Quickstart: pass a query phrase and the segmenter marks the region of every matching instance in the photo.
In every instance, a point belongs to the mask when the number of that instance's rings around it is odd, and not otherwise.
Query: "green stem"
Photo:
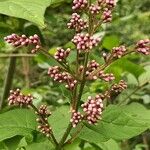
[[[65,132],[58,145],[56,148],[56,150],[61,150],[63,145],[67,138],[72,128],[72,124],[70,122]]]
[[[88,60],[89,54],[89,52],[87,52],[85,56],[84,69],[82,80],[79,91],[78,99],[77,100],[76,109],[78,109],[80,102],[83,92],[86,81],[86,73]]]
[[[80,83],[79,94],[76,100],[75,106],[73,106],[76,111],[78,111],[78,106],[80,102],[83,92],[84,87],[86,82],[86,74],[87,66],[89,55],[89,51],[85,53],[84,65],[84,69],[81,82]],[[61,150],[63,145],[65,142],[72,128],[72,124],[70,122],[65,132],[58,145],[56,148],[56,150]],[[93,30],[92,23],[92,17],[90,11],[89,12],[89,25],[88,32],[91,37],[92,33],[92,28]],[[90,7],[91,3],[91,0],[89,0],[88,6],[89,5]],[[76,90],[73,91],[76,92]]]

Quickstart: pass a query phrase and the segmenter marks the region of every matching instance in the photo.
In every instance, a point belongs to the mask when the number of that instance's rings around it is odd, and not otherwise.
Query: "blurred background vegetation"
[[[46,9],[45,16],[45,20],[46,28],[40,28],[33,23],[26,20],[11,17],[4,15],[0,15],[0,100],[3,101],[2,107],[2,111],[6,111],[8,109],[6,105],[6,98],[8,95],[9,88],[21,88],[26,93],[32,93],[37,98],[36,105],[38,105],[42,102],[47,103],[53,110],[57,106],[68,103],[69,95],[68,91],[63,87],[65,86],[53,82],[47,75],[47,68],[55,63],[52,60],[41,54],[21,57],[12,57],[10,56],[17,53],[22,54],[29,54],[30,52],[26,49],[21,49],[15,53],[12,48],[12,47],[4,42],[3,38],[7,35],[14,33],[30,35],[37,34],[40,36],[43,45],[48,49],[51,54],[54,54],[57,46],[70,47],[74,50],[74,46],[70,41],[75,33],[67,28],[66,25],[72,12],[70,0],[61,0]],[[122,44],[132,47],[138,40],[147,38],[150,34],[150,13],[149,9],[150,5],[150,0],[118,0],[118,4],[113,13],[113,20],[111,24],[104,25],[98,29],[97,35],[102,37],[102,44],[97,47],[91,56],[91,59],[95,59],[100,63],[104,62],[100,57],[103,51],[108,52],[115,46]],[[129,87],[119,96],[114,98],[110,103],[115,103],[128,104],[132,102],[138,102],[150,109],[150,85],[146,83],[150,80],[150,57],[137,54],[132,54],[116,62],[109,67],[107,71],[113,72],[116,76],[116,80],[125,79],[128,83]],[[122,142],[122,147],[113,149],[115,150],[119,149],[128,150],[139,150],[146,149],[145,145],[150,145],[150,134],[147,130],[143,135],[138,136],[127,141]],[[84,91],[83,100],[89,95],[99,92],[101,92],[109,86],[97,80],[93,83]],[[73,52],[69,59],[70,63],[74,64],[75,53]],[[90,150],[97,149],[89,145],[86,150]],[[104,150],[114,150],[106,145]],[[6,79],[10,78],[7,85]],[[104,146],[100,146],[100,150]]]

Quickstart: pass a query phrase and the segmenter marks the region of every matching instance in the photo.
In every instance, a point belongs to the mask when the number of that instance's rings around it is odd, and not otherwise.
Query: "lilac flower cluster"
[[[101,7],[98,5],[91,4],[91,7],[90,5],[89,9],[91,12],[91,14],[99,14],[100,12]]]
[[[92,60],[88,62],[87,67],[86,74],[87,80],[89,76],[90,77],[94,70],[98,69],[99,65],[100,67],[99,63],[98,63],[94,60]],[[84,67],[82,66],[80,66],[80,71],[81,73],[84,69]],[[97,79],[97,76],[92,76],[92,79],[95,80]]]
[[[61,68],[57,66],[53,66],[55,67],[50,67],[48,70],[48,74],[52,79],[53,77],[54,81],[58,81],[60,83],[66,83],[65,87],[70,90],[73,90],[77,82],[78,81],[74,79],[69,73],[65,72],[61,72]]]
[[[17,105],[22,106],[30,106],[32,104],[33,96],[29,94],[27,95],[22,94],[20,90],[21,89],[15,89],[17,90],[12,90],[11,89],[10,94],[8,98],[8,104],[11,105],[16,105],[19,106]]]
[[[28,37],[26,35],[22,35],[20,36],[16,34],[12,34],[4,38],[5,41],[9,43],[13,46],[16,47],[23,46],[27,46],[31,45],[35,47],[30,51],[33,53],[34,53],[38,50],[40,49],[41,45],[40,39],[38,35],[35,34],[35,35]]]
[[[99,66],[99,64],[94,60],[90,60],[92,61],[88,62],[86,74],[86,76],[90,76],[93,71],[96,70]],[[96,77],[95,77],[96,79],[98,78]]]
[[[109,82],[115,79],[114,75],[111,73],[104,73],[104,71],[100,71],[98,76],[102,79],[107,82]]]
[[[117,5],[116,4],[115,0],[98,0],[98,4],[102,6],[102,7],[113,8]]]
[[[48,118],[51,114],[52,113],[48,110],[47,105],[41,105],[38,110],[39,111],[35,112],[39,117],[35,120],[39,123],[38,130],[39,128],[40,132],[44,134],[48,137],[50,136],[52,129],[49,125],[48,122]]]
[[[38,115],[41,115],[47,117],[49,117],[51,114],[52,113],[48,110],[47,105],[41,105],[38,110],[39,111],[35,113]]]
[[[127,50],[126,50],[125,46],[121,46],[117,47],[114,47],[112,50],[112,54],[114,58],[120,58],[124,55]]]
[[[123,90],[127,88],[127,83],[123,80],[119,80],[121,81],[117,84],[114,84],[111,88],[111,92],[116,92],[114,93],[120,94]]]
[[[75,31],[80,32],[84,29],[86,29],[88,27],[87,22],[88,21],[84,21],[79,14],[75,13],[73,13],[69,23],[67,25],[69,29],[75,29]]]
[[[88,1],[86,0],[73,0],[73,4],[72,9],[75,10],[82,9],[86,7],[87,7]]]
[[[81,122],[83,118],[83,116],[80,112],[76,112],[74,109],[72,112],[72,116],[70,122],[71,122],[73,127],[75,128],[79,122]]]
[[[78,51],[79,49],[79,52],[83,52],[88,51],[88,50],[94,48],[92,47],[97,46],[100,40],[101,39],[92,37],[87,33],[88,34],[79,33],[77,34],[76,34],[72,40],[72,41],[76,46]]]
[[[150,39],[144,39],[146,40],[141,40],[137,42],[136,46],[136,50],[140,53],[144,54],[145,55],[150,55]]]
[[[45,134],[47,137],[50,137],[52,129],[48,124],[42,124],[38,126],[38,130],[39,129],[41,133]]]
[[[94,97],[93,99],[90,95],[88,98],[88,101],[81,105],[83,109],[83,110],[85,113],[85,117],[89,124],[95,124],[97,123],[100,118],[101,120],[101,116],[103,108],[103,104],[102,100],[99,95],[96,95],[95,99]]]
[[[110,22],[112,19],[112,10],[116,5],[116,4],[115,0],[98,0],[98,3],[102,11],[102,19],[104,23]]]
[[[102,15],[102,19],[104,23],[111,22],[112,20],[112,11],[107,8],[105,8]]]
[[[60,62],[62,61],[66,61],[66,59],[70,53],[71,49],[69,48],[68,47],[65,51],[63,48],[59,47],[58,49],[57,47],[57,52],[55,53],[54,58]]]

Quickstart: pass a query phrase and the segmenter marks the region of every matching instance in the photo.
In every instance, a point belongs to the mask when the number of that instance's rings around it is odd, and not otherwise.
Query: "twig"
[[[15,54],[11,53],[13,54],[0,54],[0,58],[4,58],[17,57],[35,57],[37,55],[33,54]]]
[[[118,60],[118,59],[113,60],[112,57],[113,56],[110,56],[105,64],[104,64],[94,71],[92,72],[89,78],[93,77],[93,76],[98,74],[101,70],[105,70],[110,64]],[[129,51],[122,56],[123,57],[124,57],[129,54],[134,52],[135,51],[131,50]]]
[[[80,78],[79,80],[74,74],[74,72],[72,72],[72,71],[69,66],[70,65],[65,64],[62,62],[60,62],[55,59],[54,58],[54,57],[43,48],[41,48],[39,52],[41,52],[48,57],[52,59],[58,64],[61,66],[64,71],[69,72],[72,77],[75,77],[73,78],[80,82]]]

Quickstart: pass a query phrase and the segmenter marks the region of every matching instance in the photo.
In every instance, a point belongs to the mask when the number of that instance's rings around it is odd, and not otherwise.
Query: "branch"
[[[106,62],[106,63],[100,66],[99,68],[92,72],[89,78],[91,78],[96,75],[102,70],[104,70],[112,63],[118,60],[119,59],[114,59],[114,61],[111,55]],[[132,50],[127,52],[120,58],[124,57],[129,54],[135,52]]]
[[[35,57],[37,55],[33,54],[13,54],[15,53],[9,54],[2,54],[4,53],[0,54],[0,58],[4,58],[17,57]]]
[[[52,55],[45,50],[46,49],[41,48],[40,51],[43,52],[41,53],[45,55],[51,59],[52,59],[62,67],[62,68],[65,72],[69,72],[70,73],[73,78],[74,76],[74,80],[75,78],[78,82],[79,81],[81,80],[74,75],[75,73],[70,69],[69,65],[65,64],[62,62],[60,62],[53,57],[53,55]]]

